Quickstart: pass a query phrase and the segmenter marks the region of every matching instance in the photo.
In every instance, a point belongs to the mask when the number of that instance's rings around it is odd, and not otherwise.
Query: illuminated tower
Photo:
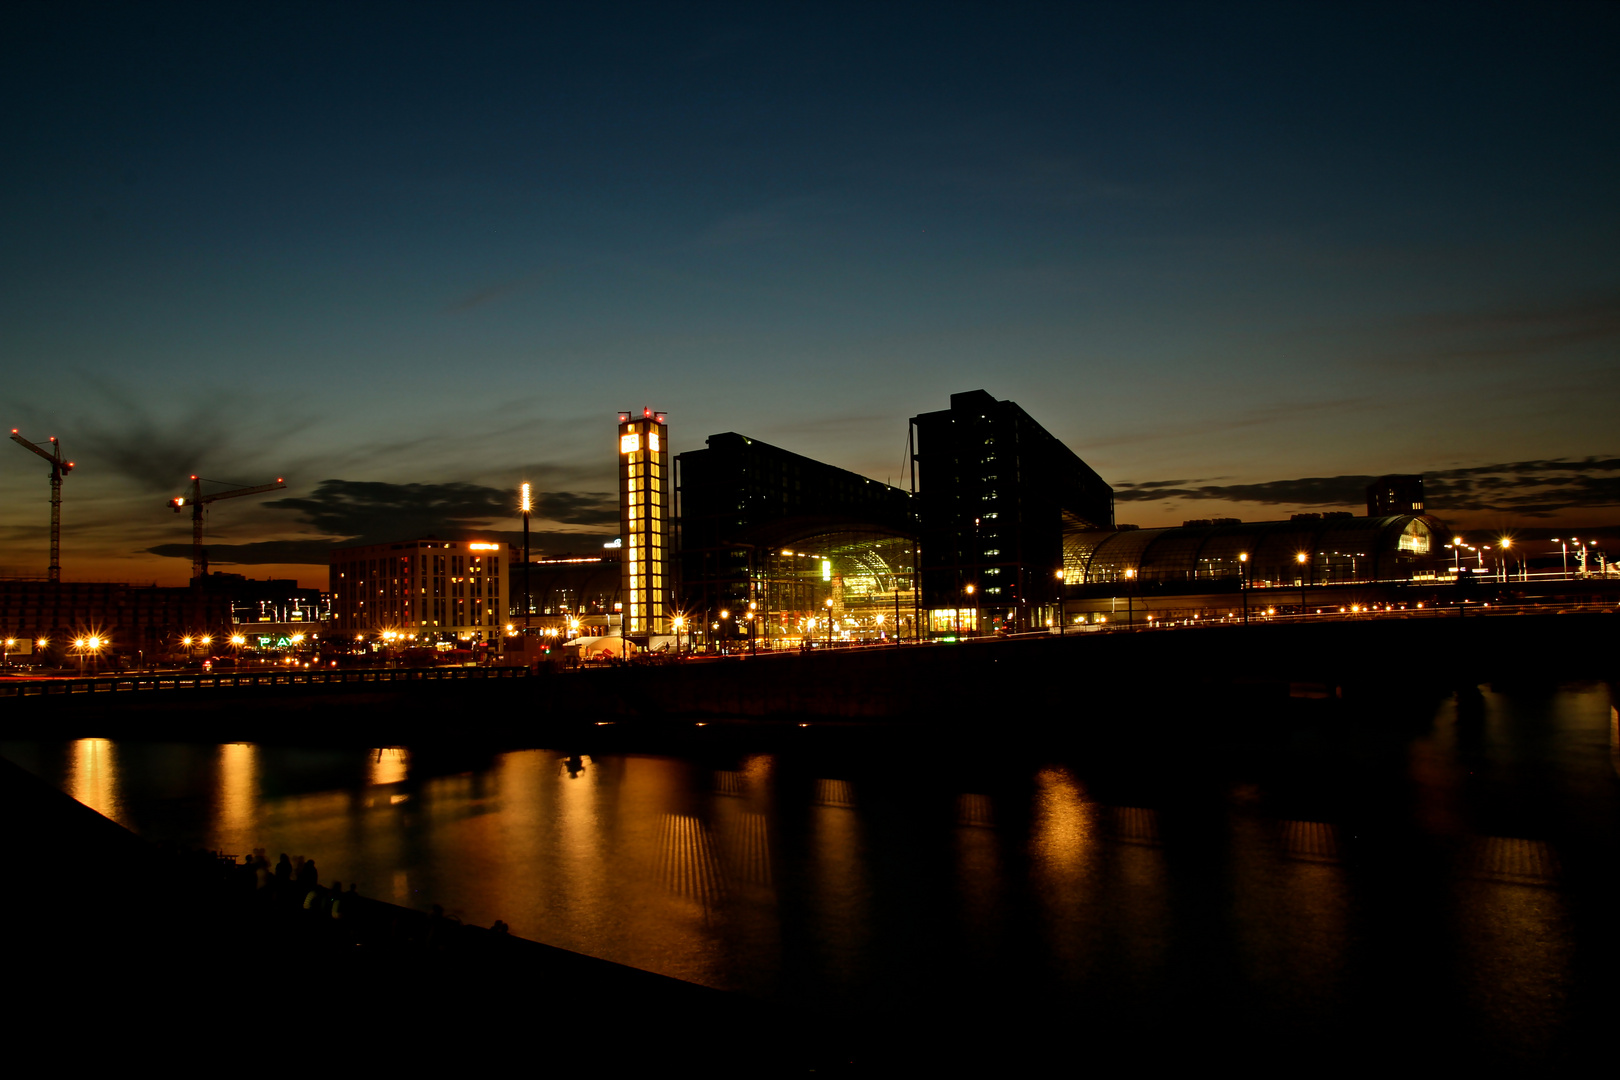
[[[668,633],[669,619],[667,590],[673,583],[668,577],[671,507],[671,495],[666,416],[645,408],[639,416],[629,412],[619,412],[619,477],[622,548],[621,595],[624,635],[631,636]]]

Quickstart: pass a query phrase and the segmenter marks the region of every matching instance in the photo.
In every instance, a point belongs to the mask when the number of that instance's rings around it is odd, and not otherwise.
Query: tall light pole
[[[1563,575],[1567,580],[1569,571],[1568,566],[1568,554],[1566,542],[1558,538],[1551,538],[1551,542],[1559,543],[1563,554]]]
[[[529,542],[530,532],[530,517],[532,505],[530,483],[522,482],[520,490],[520,505],[523,527],[523,623],[525,630],[525,638],[530,625],[530,614],[531,600],[529,576],[530,552]]]
[[[824,602],[827,609],[828,627],[827,645],[830,650],[833,642],[833,622],[834,618],[833,607],[833,601],[830,597]]]
[[[1308,558],[1306,552],[1298,552],[1296,555],[1296,563],[1302,567],[1301,572],[1301,616],[1303,617],[1306,613],[1306,588],[1307,582],[1305,570],[1303,568]]]
[[[1056,571],[1056,578],[1058,582],[1059,598],[1059,628],[1060,636],[1064,635],[1066,631],[1066,591],[1064,585],[1065,572],[1061,568]]]
[[[1245,625],[1249,620],[1249,613],[1247,596],[1248,588],[1248,572],[1249,556],[1247,551],[1239,554],[1240,566],[1240,591],[1242,599],[1242,617]]]

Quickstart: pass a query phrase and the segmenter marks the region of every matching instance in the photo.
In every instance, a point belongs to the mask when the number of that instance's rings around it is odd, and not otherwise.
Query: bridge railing
[[[177,673],[127,674],[87,677],[58,677],[0,680],[0,697],[27,697],[49,695],[113,694],[202,689],[208,690],[317,685],[507,679],[531,678],[531,670],[517,667],[461,668],[344,669],[239,673]]]

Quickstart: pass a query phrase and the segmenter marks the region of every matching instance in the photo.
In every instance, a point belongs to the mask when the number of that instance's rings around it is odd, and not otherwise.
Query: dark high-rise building
[[[913,577],[915,522],[912,493],[733,432],[709,436],[705,449],[684,452],[677,459],[682,586],[686,611],[704,614],[710,630],[714,628],[713,613],[727,608],[761,613],[762,635],[793,637],[831,617],[851,639],[867,631],[892,634],[908,627],[914,634],[916,605]]]
[[[1366,488],[1368,517],[1381,517],[1395,515],[1425,515],[1422,475],[1393,474],[1380,477]]]
[[[952,394],[950,409],[914,416],[913,460],[920,504],[923,603],[932,613],[934,632],[963,628],[966,621],[980,618],[979,633],[996,627],[1028,630],[1042,624],[1041,609],[1057,602],[1065,533],[1114,528],[1113,491],[1094,470],[1013,402],[996,400],[983,390]]]

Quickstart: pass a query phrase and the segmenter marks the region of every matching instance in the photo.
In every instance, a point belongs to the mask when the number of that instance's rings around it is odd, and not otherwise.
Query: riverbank
[[[546,1056],[575,1054],[583,1041],[636,1034],[613,1048],[612,1063],[704,1064],[710,1051],[676,1035],[713,1024],[741,1032],[754,1051],[766,1053],[767,1071],[795,1074],[837,1064],[828,1041],[783,1023],[758,1002],[480,928],[454,925],[428,914],[367,898],[351,906],[352,919],[343,924],[259,894],[235,868],[205,854],[155,846],[0,758],[0,836],[12,867],[0,912],[8,929],[9,1017],[15,1042],[69,1040],[77,1062],[90,1058],[124,1059],[136,1047],[163,1060],[182,1055],[287,1054],[286,1067],[301,1067],[309,1049],[384,1058],[463,1055],[537,1035],[553,1041]]]

